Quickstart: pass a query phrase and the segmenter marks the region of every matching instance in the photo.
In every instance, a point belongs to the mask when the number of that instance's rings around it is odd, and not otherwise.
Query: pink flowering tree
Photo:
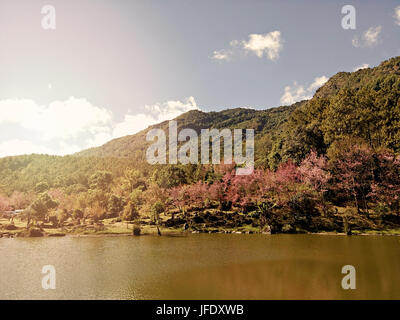
[[[324,194],[327,190],[329,180],[331,179],[331,175],[327,169],[327,161],[326,157],[322,155],[319,157],[316,151],[312,150],[308,156],[303,160],[298,169],[301,181],[311,187],[319,196],[319,200],[321,201],[324,213],[328,212],[327,211],[326,204]]]
[[[0,213],[6,211],[10,211],[11,209],[11,207],[9,198],[0,195]]]
[[[371,191],[368,196],[375,202],[382,203],[388,206],[398,214],[400,214],[400,157],[395,155],[388,151],[384,151],[377,154],[378,162],[378,167],[376,171],[376,176],[374,180],[371,185]]]
[[[334,180],[333,189],[346,198],[349,194],[353,198],[354,204],[359,213],[361,205],[368,210],[367,197],[371,189],[371,185],[374,180],[374,167],[375,169],[374,152],[368,145],[352,145],[346,147],[342,150],[340,150],[331,164],[331,169],[333,173]]]

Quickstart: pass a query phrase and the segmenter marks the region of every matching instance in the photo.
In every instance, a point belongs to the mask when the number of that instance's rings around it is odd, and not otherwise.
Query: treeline
[[[291,113],[283,131],[278,133],[274,138],[274,143],[270,151],[266,155],[264,163],[270,167],[277,167],[280,162],[291,159],[298,163],[313,149],[322,154],[326,154],[328,149],[334,142],[346,137],[355,137],[366,143],[374,150],[381,148],[386,148],[398,154],[400,149],[400,56],[384,62],[377,68],[360,70],[354,73],[340,73],[329,80],[316,94],[313,98]]]
[[[1,198],[0,207],[15,205],[29,204],[28,209],[24,213],[29,219],[51,221],[58,225],[69,218],[98,220],[112,217],[130,221],[137,219],[141,215],[151,216],[155,223],[160,223],[160,214],[171,215],[172,220],[177,213],[186,221],[190,221],[192,215],[210,208],[215,208],[221,211],[255,215],[262,225],[268,224],[279,231],[283,227],[299,224],[306,231],[314,217],[323,217],[327,218],[343,214],[338,208],[347,207],[346,216],[360,215],[364,217],[400,214],[400,158],[387,149],[376,151],[366,144],[351,138],[345,138],[332,144],[326,155],[319,155],[314,149],[297,165],[290,160],[280,165],[277,170],[265,169],[257,169],[250,175],[241,176],[235,175],[235,166],[191,166],[191,171],[185,166],[162,166],[155,170],[151,177],[145,178],[139,170],[127,169],[121,177],[115,177],[109,171],[98,171],[89,178],[87,190],[68,195],[63,189],[51,188],[45,181],[36,185],[35,193],[22,194],[16,192],[9,198]]]
[[[73,156],[60,157],[40,155],[0,158],[0,211],[9,208],[22,209],[29,208],[26,213],[36,219],[50,219],[59,222],[72,217],[79,219],[86,217],[97,219],[116,217],[127,220],[136,219],[140,214],[152,216],[156,222],[160,213],[186,214],[209,208],[255,214],[266,223],[271,223],[270,219],[281,220],[298,218],[309,222],[310,217],[319,215],[327,217],[341,213],[341,208],[347,208],[358,216],[399,214],[400,90],[400,56],[383,62],[380,66],[351,73],[340,73],[331,78],[310,101],[301,102],[291,106],[265,110],[235,109],[209,113],[192,111],[178,117],[178,127],[199,130],[203,128],[255,128],[256,171],[250,176],[233,176],[232,167],[207,165],[172,165],[151,166],[145,160],[146,145],[145,131],[112,141],[101,147],[88,150]],[[167,122],[152,127],[168,128]]]

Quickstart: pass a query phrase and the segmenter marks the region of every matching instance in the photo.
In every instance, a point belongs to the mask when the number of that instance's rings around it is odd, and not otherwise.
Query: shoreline
[[[195,217],[191,219],[189,227],[182,219],[171,220],[165,217],[159,227],[162,236],[167,237],[183,237],[193,234],[261,234],[265,235],[276,234],[295,234],[352,236],[400,236],[400,226],[396,225],[382,225],[378,228],[353,224],[346,234],[342,229],[342,226],[338,225],[336,230],[308,230],[305,228],[294,227],[277,229],[267,225],[261,227],[259,223],[255,223],[254,219],[241,221],[234,224],[230,223],[229,218],[216,221],[199,220],[202,222],[197,222]],[[157,226],[147,217],[143,217],[142,219],[134,222],[128,222],[113,218],[104,219],[96,222],[87,222],[82,223],[78,220],[72,220],[60,225],[54,225],[43,223],[27,228],[26,221],[19,219],[10,220],[0,218],[0,238],[33,237],[63,237],[67,236],[78,237],[91,237],[142,236],[159,236]],[[134,235],[134,230],[138,232],[138,226],[141,231]]]
[[[394,236],[400,237],[400,229],[391,229],[379,231],[373,230],[353,231],[352,235],[348,235],[343,232],[311,232],[277,233],[272,233],[238,231],[226,230],[222,229],[218,231],[205,231],[201,232],[197,231],[178,231],[175,229],[162,229],[161,236],[157,235],[157,229],[154,229],[153,232],[145,232],[138,235],[134,235],[133,232],[123,232],[125,233],[117,232],[81,233],[49,233],[44,230],[43,235],[39,236],[21,236],[18,232],[10,233],[0,233],[0,239],[5,238],[62,238],[66,237],[79,238],[89,238],[112,237],[136,237],[138,238],[146,236],[157,237],[187,237],[191,235],[200,234],[239,235],[262,235],[266,236],[283,235],[305,235],[328,236],[344,236],[348,237],[361,236]],[[22,230],[17,230],[21,232]]]

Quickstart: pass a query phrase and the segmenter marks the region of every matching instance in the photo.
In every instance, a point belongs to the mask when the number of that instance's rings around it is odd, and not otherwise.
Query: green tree
[[[38,183],[37,183],[34,189],[36,193],[42,193],[48,191],[50,187],[49,186],[47,182],[40,182]]]
[[[112,181],[113,180],[112,173],[108,171],[98,171],[92,175],[89,179],[89,183],[90,189],[95,190],[100,190],[107,191],[110,189]]]
[[[138,218],[139,216],[139,212],[138,212],[136,204],[131,201],[128,201],[124,208],[122,218],[126,221],[132,221]]]
[[[124,206],[124,202],[122,198],[123,197],[118,196],[114,194],[111,194],[108,200],[108,202],[107,209],[109,214],[113,217],[118,216],[123,210]]]
[[[75,219],[82,219],[84,217],[84,213],[83,211],[79,209],[75,209],[73,212],[72,217]]]
[[[152,181],[154,181],[159,187],[164,188],[171,188],[183,184],[187,182],[186,175],[184,169],[180,166],[172,165],[163,166],[155,170],[152,176]]]
[[[160,227],[161,221],[160,214],[164,212],[165,211],[165,207],[163,203],[161,201],[157,201],[152,205],[151,210],[151,217],[153,221],[156,225],[157,227],[158,235],[162,236],[161,235]]]
[[[124,175],[122,179],[122,186],[123,190],[127,192],[129,194],[133,192],[136,188],[140,187],[144,188],[146,186],[145,181],[140,171],[135,169],[129,169],[125,170]]]
[[[49,194],[45,193],[42,193],[31,205],[32,212],[33,214],[33,218],[37,221],[43,220],[47,217],[49,210],[56,208],[58,205],[57,201],[54,200]]]

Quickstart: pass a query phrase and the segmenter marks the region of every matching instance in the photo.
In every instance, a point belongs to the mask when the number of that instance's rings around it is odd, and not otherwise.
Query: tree
[[[371,192],[367,195],[376,203],[385,205],[398,214],[400,214],[400,157],[387,150],[383,150],[377,154],[377,166],[375,170],[375,178],[371,185]]]
[[[298,169],[302,181],[312,186],[315,191],[320,192],[326,192],[326,186],[330,178],[330,174],[327,170],[327,160],[325,156],[318,156],[315,150],[312,150],[308,156],[303,160]]]
[[[87,194],[87,201],[88,207],[92,207],[96,205],[101,208],[104,213],[107,210],[109,195],[106,191],[104,191],[101,189],[90,189]]]
[[[55,214],[56,214],[57,220],[59,224],[61,224],[65,222],[70,216],[68,213],[69,212],[65,209],[58,209]]]
[[[88,216],[92,218],[96,221],[97,221],[104,218],[105,216],[105,208],[98,203],[100,202],[93,202],[86,210],[86,216]]]
[[[187,190],[188,196],[188,205],[193,205],[200,209],[204,208],[205,205],[208,199],[208,185],[201,181],[199,181],[196,183],[188,186]]]
[[[319,153],[325,153],[327,146],[324,140],[324,133],[321,127],[322,115],[324,111],[329,107],[330,103],[329,99],[323,98],[319,99],[315,98],[299,106],[290,116],[287,124],[283,133],[279,135],[277,141],[274,146],[273,154],[276,159],[272,159],[274,163],[274,168],[279,166],[279,163],[291,160],[298,164],[303,160],[312,149],[316,150]]]
[[[368,209],[367,200],[367,196],[371,189],[371,185],[374,180],[374,173],[375,163],[373,150],[367,144],[355,144],[351,138],[345,138],[334,142],[328,151],[328,156],[330,159],[330,168],[333,173],[334,181],[332,188],[342,196],[347,198],[349,194],[351,195],[358,212],[360,212],[360,208],[363,203],[364,209]]]
[[[37,184],[36,184],[35,188],[35,192],[38,193],[42,193],[49,190],[49,186],[47,182],[41,182]]]
[[[124,205],[124,200],[120,197],[116,195],[113,194],[109,196],[107,208],[109,214],[113,217],[117,216],[123,211]]]
[[[236,175],[232,172],[224,176],[225,181],[229,180],[226,196],[228,201],[234,206],[240,207],[245,213],[250,207],[256,207],[258,203],[264,199],[266,189],[264,183],[264,176],[265,174],[263,170],[255,169],[252,174],[248,175]]]
[[[35,194],[31,192],[29,193],[25,193],[17,191],[14,191],[10,197],[10,202],[12,206],[16,209],[24,209],[28,207],[33,201],[35,196]]]
[[[37,199],[32,203],[31,207],[33,215],[32,219],[33,218],[37,221],[44,220],[47,216],[49,210],[56,208],[58,205],[57,201],[56,201],[51,197],[50,197],[48,193],[42,193],[44,194],[39,195]]]
[[[84,213],[83,211],[79,209],[75,209],[72,214],[72,217],[75,219],[82,219],[84,217]]]
[[[234,170],[232,170],[223,175],[222,179],[218,180],[216,180],[210,185],[208,189],[209,191],[209,196],[210,200],[214,201],[219,204],[218,205],[219,209],[226,210],[230,209],[232,205],[231,199],[229,199],[227,195],[229,190],[229,188],[235,175]]]
[[[187,209],[190,205],[191,204],[190,200],[189,187],[190,186],[184,185],[176,187],[169,189],[169,196],[171,200],[173,206],[174,206],[183,214],[185,219],[187,220]]]
[[[139,213],[137,207],[137,206],[133,201],[129,200],[125,206],[123,212],[122,218],[127,221],[132,221],[138,218],[139,217]]]
[[[123,190],[130,194],[137,188],[140,187],[145,188],[146,186],[145,181],[140,171],[135,169],[126,169],[124,173],[122,180],[122,186]]]
[[[104,190],[102,191],[108,192],[110,188],[113,179],[112,174],[111,172],[105,171],[98,171],[92,175],[89,179],[89,183],[90,189],[96,190]]]
[[[312,187],[313,190],[318,193],[319,196],[322,203],[324,213],[326,214],[326,207],[325,203],[324,194],[327,191],[328,183],[331,177],[330,173],[327,170],[327,158],[324,156],[319,156],[315,150],[312,150],[308,156],[303,160],[298,169],[300,175],[300,179],[305,183]]]
[[[152,176],[152,181],[162,188],[171,188],[186,183],[187,181],[185,173],[181,166],[168,165],[162,167],[155,170]]]
[[[138,196],[137,200],[139,201],[138,204],[143,202],[144,204],[144,211],[146,211],[150,212],[153,204],[159,201],[165,205],[165,212],[166,214],[168,208],[169,202],[169,197],[168,190],[161,187],[154,183],[152,183],[148,186],[147,190],[142,193],[138,193],[139,198]],[[133,197],[132,200],[134,199],[134,195],[130,195]]]
[[[0,212],[9,211],[11,210],[10,200],[6,197],[0,195]]]
[[[153,222],[155,222],[157,229],[158,235],[161,236],[160,226],[161,222],[160,215],[163,211],[164,213],[165,208],[164,204],[160,201],[156,201],[152,206],[151,211],[151,215]]]

